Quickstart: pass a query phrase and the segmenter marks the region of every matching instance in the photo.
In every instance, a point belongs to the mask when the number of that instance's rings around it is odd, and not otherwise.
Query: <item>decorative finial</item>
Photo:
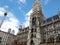
[[[59,13],[60,12],[60,8],[58,8]]]
[[[8,10],[7,8],[4,14],[5,17],[9,11]]]

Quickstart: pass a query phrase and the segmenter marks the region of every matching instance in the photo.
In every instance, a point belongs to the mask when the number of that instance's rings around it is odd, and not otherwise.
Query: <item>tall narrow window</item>
[[[31,34],[31,38],[33,38],[33,34]]]
[[[2,37],[0,37],[0,42],[1,44]]]
[[[34,45],[33,39],[32,41],[31,39],[30,45]]]

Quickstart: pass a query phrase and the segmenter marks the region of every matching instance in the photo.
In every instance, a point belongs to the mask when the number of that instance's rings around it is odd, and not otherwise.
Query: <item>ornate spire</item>
[[[42,7],[40,3],[40,0],[35,0],[35,1],[33,5],[33,11],[39,11],[43,8]]]
[[[41,1],[40,0],[36,0],[37,3]]]

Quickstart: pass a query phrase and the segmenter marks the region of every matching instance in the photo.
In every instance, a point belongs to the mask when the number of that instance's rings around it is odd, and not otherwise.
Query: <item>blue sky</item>
[[[25,25],[28,26],[29,22],[28,22],[29,20],[26,19],[29,19],[28,14],[31,12],[32,12],[32,4],[34,3],[35,0],[0,0],[0,11],[1,13],[0,13],[0,21],[2,18],[3,17],[3,14],[5,12],[5,9],[8,9],[9,10],[9,13],[8,16],[6,18],[3,24],[1,30],[6,31],[8,30],[8,28],[12,28],[12,30],[14,30],[17,31],[18,30],[20,24],[23,23],[23,25]],[[55,15],[58,13],[58,8],[60,8],[60,0],[40,0],[41,4],[42,4],[42,9],[43,9],[43,12],[46,18],[48,18]],[[12,27],[8,25],[12,25]],[[7,26],[5,26],[6,24]],[[12,23],[10,24],[10,23]],[[13,25],[15,25],[13,26]],[[7,27],[9,27],[7,28]],[[16,28],[14,29],[14,28]],[[8,23],[7,22],[8,22]],[[7,28],[7,29],[6,29]]]

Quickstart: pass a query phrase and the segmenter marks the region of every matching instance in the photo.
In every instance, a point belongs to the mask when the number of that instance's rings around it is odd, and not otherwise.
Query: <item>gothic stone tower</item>
[[[33,5],[33,12],[30,17],[30,24],[29,29],[30,29],[28,34],[28,38],[27,45],[39,45],[41,41],[41,40],[40,27],[41,23],[45,20],[45,18],[42,12],[42,7],[39,0],[35,0],[35,1]]]

